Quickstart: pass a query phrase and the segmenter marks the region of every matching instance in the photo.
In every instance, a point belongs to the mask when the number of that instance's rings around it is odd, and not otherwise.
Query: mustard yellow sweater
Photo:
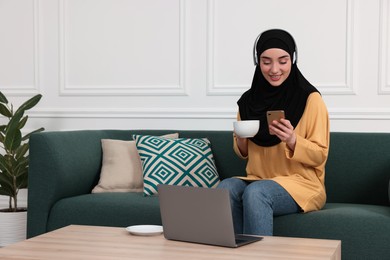
[[[252,180],[271,179],[278,183],[285,188],[301,208],[305,212],[321,209],[324,205],[326,200],[326,195],[324,183],[325,173],[325,166],[328,155],[329,145],[329,120],[327,108],[322,98],[319,93],[315,92],[309,95],[304,113],[294,131],[297,137],[295,151],[290,150],[284,142],[271,147],[265,147],[259,146],[248,140],[248,156],[244,157],[240,152],[237,145],[236,138],[234,136],[234,151],[240,157],[247,160],[246,170],[247,176],[241,179]],[[261,125],[260,127],[269,127]],[[240,120],[239,113],[238,120]]]

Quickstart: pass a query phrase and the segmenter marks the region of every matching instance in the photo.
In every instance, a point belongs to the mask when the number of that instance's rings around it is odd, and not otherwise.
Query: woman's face
[[[291,59],[289,54],[285,50],[276,48],[272,48],[264,51],[260,56],[260,68],[262,73],[264,77],[272,86],[277,87],[281,85],[288,77],[291,71]]]

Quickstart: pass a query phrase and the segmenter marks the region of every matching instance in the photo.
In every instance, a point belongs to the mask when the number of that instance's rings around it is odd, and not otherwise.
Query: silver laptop
[[[173,240],[206,244],[229,247],[238,247],[250,243],[261,240],[263,237],[255,236],[234,234],[234,230],[228,190],[222,189],[191,187],[186,186],[164,185],[158,185],[158,190],[162,223],[163,227],[163,232],[166,239]]]

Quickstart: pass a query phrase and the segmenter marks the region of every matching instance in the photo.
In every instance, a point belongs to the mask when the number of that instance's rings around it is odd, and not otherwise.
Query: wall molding
[[[385,0],[380,0],[380,15],[379,46],[379,67],[378,72],[379,82],[378,91],[378,95],[386,95],[390,94],[390,79],[388,73],[389,70],[390,54],[389,50],[390,46],[389,37],[390,39],[390,27],[388,23],[390,22],[389,18],[390,12],[390,6],[389,1]]]
[[[329,115],[330,119],[336,120],[390,120],[390,108],[376,108],[373,107],[369,108],[329,108]]]
[[[142,95],[147,96],[156,95],[183,96],[188,95],[185,84],[185,64],[186,60],[185,57],[186,45],[185,41],[186,11],[186,0],[179,0],[179,63],[179,85],[71,85],[67,83],[67,41],[67,12],[66,14],[68,0],[59,0],[59,89],[59,96],[112,96],[135,95]]]
[[[156,107],[154,108],[107,108],[103,109],[99,108],[42,108],[29,111],[29,117],[36,118],[96,118],[100,119],[109,118],[126,118],[159,119],[227,119],[236,117],[236,110],[229,108],[217,108],[213,107],[193,108],[176,108]]]
[[[346,0],[345,3],[347,7],[346,19],[346,55],[345,59],[346,63],[345,72],[345,83],[335,83],[331,84],[325,83],[315,83],[315,86],[321,89],[321,93],[324,95],[356,95],[354,84],[354,80],[355,76],[353,67],[354,63],[354,57],[356,57],[356,49],[355,42],[356,44],[355,24],[357,23],[356,18],[357,9],[354,0]]]
[[[33,67],[34,83],[33,85],[1,86],[0,87],[3,92],[8,95],[22,96],[33,95],[38,94],[40,89],[40,84],[39,69],[40,65],[39,58],[40,51],[39,38],[39,4],[40,0],[33,0],[33,17],[32,21],[33,29],[33,38],[32,42],[33,46]]]
[[[346,53],[345,82],[325,83],[318,82],[313,84],[320,89],[323,95],[355,95],[354,84],[354,76],[353,64],[355,53],[355,39],[356,9],[354,0],[344,0],[347,7],[346,20],[346,29],[347,33],[346,38]],[[211,96],[215,95],[219,96],[240,95],[244,91],[251,87],[248,85],[226,85],[216,84],[214,77],[215,72],[214,69],[215,65],[214,54],[214,40],[215,36],[214,31],[215,19],[215,4],[216,0],[208,0],[207,23],[207,95]]]
[[[34,118],[78,118],[103,119],[108,118],[112,119],[116,118],[133,119],[213,119],[236,119],[237,110],[233,108],[216,108],[212,107],[194,108],[175,108],[157,107],[155,108],[108,108],[104,109],[100,108],[68,108],[64,109],[52,108],[42,108],[29,111],[29,117]],[[370,108],[328,108],[330,120],[390,120],[390,108],[378,108],[372,107]]]
[[[214,49],[215,29],[214,31],[215,19],[215,0],[207,0],[207,55],[206,53],[207,59],[207,67],[206,71],[207,83],[207,87],[206,96],[226,96],[233,95],[233,96],[242,94],[243,91],[249,89],[250,86],[246,85],[229,85],[223,84],[225,85],[220,85],[216,84],[214,76],[215,74],[214,67],[215,69]]]

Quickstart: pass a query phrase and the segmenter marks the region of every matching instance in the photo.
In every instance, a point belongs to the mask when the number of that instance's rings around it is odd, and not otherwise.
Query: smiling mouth
[[[271,80],[274,81],[278,81],[281,77],[281,75],[270,75]]]

